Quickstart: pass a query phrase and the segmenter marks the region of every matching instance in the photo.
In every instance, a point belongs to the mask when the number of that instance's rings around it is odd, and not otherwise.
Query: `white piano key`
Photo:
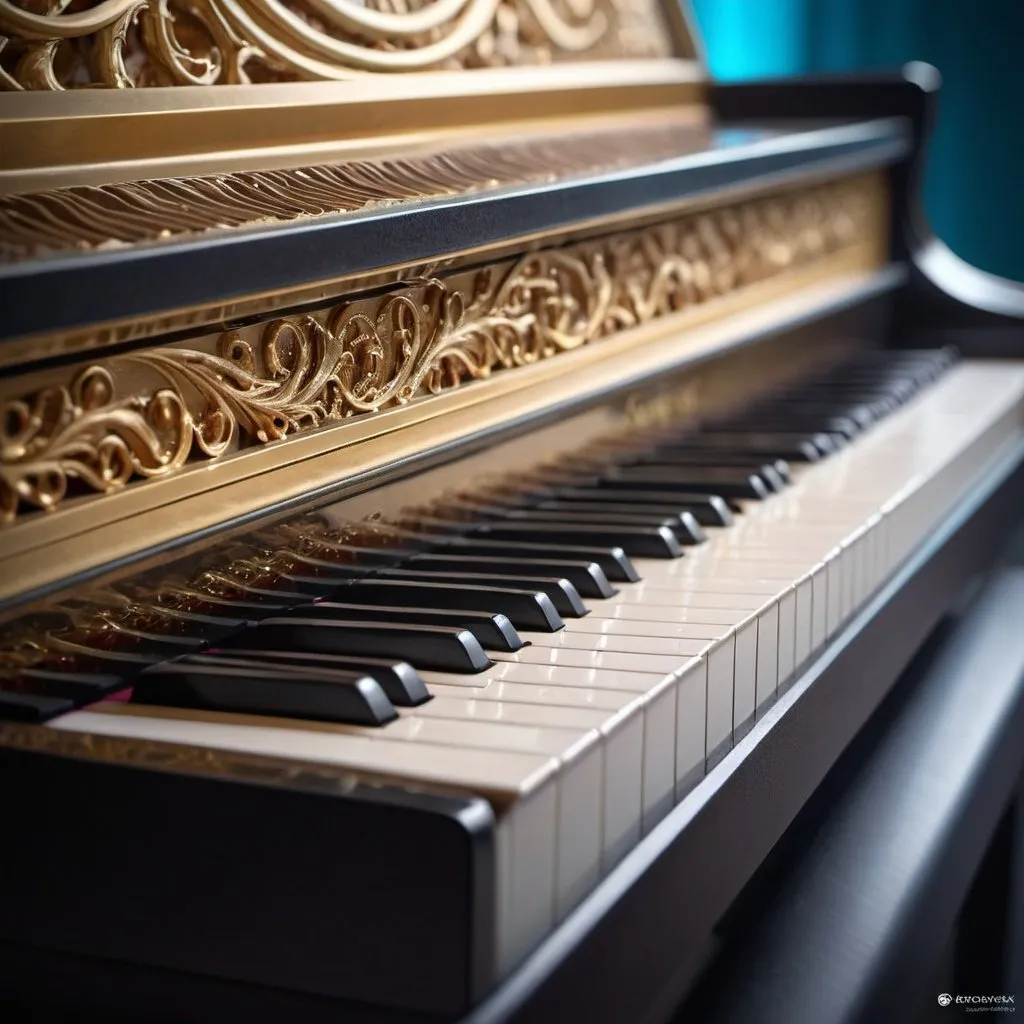
[[[708,659],[702,658],[694,661],[680,673],[677,688],[676,747],[675,764],[675,801],[679,801],[692,786],[704,775],[707,754],[708,672]]]
[[[809,575],[796,583],[796,622],[794,656],[796,668],[798,672],[803,670],[813,650],[813,577]]]
[[[745,612],[755,609],[761,605],[765,596],[772,596],[777,590],[762,594],[750,591],[743,593],[731,593],[716,589],[692,589],[684,585],[670,586],[659,585],[665,581],[659,580],[657,585],[636,584],[627,591],[602,602],[602,608],[639,604],[645,607],[673,607],[736,610]]]
[[[600,605],[594,604],[588,619],[600,620],[605,619],[639,622],[654,622],[659,621],[679,626],[690,623],[730,627],[741,621],[751,609],[747,608],[734,609],[724,608],[701,608],[683,604],[666,606],[617,604],[611,605],[604,601]]]
[[[502,679],[491,680],[487,685],[469,691],[463,686],[446,684],[442,679],[431,679],[431,673],[424,671],[421,675],[433,695],[440,697],[465,698],[468,692],[473,702],[502,704],[500,703],[531,704],[543,708],[592,708],[607,712],[615,712],[641,698],[636,691],[620,690],[579,686],[564,686],[548,684],[510,682]],[[659,677],[651,677],[651,687],[660,681]]]
[[[591,650],[555,647],[528,646],[514,653],[500,652],[489,652],[496,662],[516,663],[522,665],[546,665],[621,672],[659,673],[663,675],[670,675],[679,668],[679,659],[670,655],[654,655],[638,653],[625,653],[612,650]]]
[[[604,773],[616,770],[608,765],[603,745],[574,755],[570,750],[561,756],[568,762],[568,771],[564,764],[559,768],[558,807],[558,830],[556,846],[557,861],[555,920],[560,921],[580,902],[599,880],[603,853],[603,822],[604,812],[602,783]]]
[[[483,722],[503,722],[519,725],[530,725],[582,730],[599,729],[609,719],[606,711],[591,707],[567,707],[555,705],[479,699],[474,697],[434,695],[427,703],[411,708],[397,708],[400,714],[407,717],[424,718],[445,718],[459,721],[476,720]],[[628,702],[637,699],[631,694],[624,694]]]
[[[708,669],[707,696],[707,757],[710,762],[716,762],[732,745],[733,718],[734,704],[735,632],[726,637],[712,648],[707,657]]]
[[[755,687],[755,713],[760,713],[769,701],[775,697],[778,686],[780,666],[779,642],[782,610],[781,600],[760,617],[757,624],[757,653]]]
[[[690,594],[713,593],[717,594],[773,596],[778,592],[780,583],[784,582],[786,577],[774,579],[753,578],[737,578],[726,576],[721,577],[717,575],[709,579],[694,577],[685,582],[685,593]],[[619,600],[626,603],[644,603],[646,594],[672,588],[664,588],[664,581],[659,579],[655,587],[647,585],[652,573],[656,574],[658,569],[664,563],[650,559],[650,564],[641,568],[640,559],[634,559],[634,564],[643,579],[639,582],[621,590]]]
[[[675,732],[678,709],[678,677],[668,678],[655,692],[649,695],[644,724],[643,747],[644,751],[642,792],[643,804],[641,831],[646,834],[673,806],[675,779],[676,738]]]
[[[842,620],[842,605],[843,579],[844,575],[852,566],[848,568],[846,558],[846,548],[839,547],[834,549],[826,559],[826,577],[827,605],[825,619],[825,636],[826,640],[834,636],[837,631]]]
[[[666,640],[713,640],[720,637],[723,627],[722,623],[712,623],[685,621],[678,622],[635,619],[599,618],[599,613],[602,602],[592,602],[589,606],[593,609],[587,617],[572,621],[570,629],[574,635],[598,638],[606,634],[626,638],[658,638]]]
[[[519,634],[522,639],[539,648],[562,648],[601,652],[609,651],[624,654],[642,654],[672,657],[677,667],[681,660],[698,655],[707,648],[707,642],[701,639],[649,636],[638,636],[628,632],[624,635],[613,627],[619,624],[626,625],[620,620],[612,620],[609,624],[612,628],[600,633],[592,632],[577,632],[575,620],[557,633],[539,633],[520,630]],[[722,631],[719,626],[714,633],[715,637]],[[636,662],[633,666],[639,670],[643,666]]]
[[[781,689],[790,683],[796,670],[797,595],[797,587],[791,586],[779,601],[778,664],[778,678],[777,689]]]
[[[734,740],[741,738],[753,723],[756,705],[756,689],[758,638],[758,626],[762,617],[755,615],[736,628],[735,637],[733,698],[733,728]],[[778,606],[773,602],[770,608],[774,609]]]
[[[499,896],[496,936],[496,957],[499,974],[504,975],[518,965],[552,928],[555,922],[556,888],[555,845],[552,841],[557,819],[557,793],[552,784],[517,802],[498,822],[495,848],[499,894],[505,894],[505,901]]]
[[[828,576],[826,564],[821,564],[814,571],[812,575],[812,611],[811,654],[817,654],[825,644],[827,637]]]
[[[664,677],[665,672],[643,672],[600,667],[496,660],[488,669],[478,674],[451,673],[432,670],[420,672],[429,689],[434,682],[462,688],[476,696],[493,682],[498,680],[510,682],[599,689],[628,690],[639,694],[646,693]]]
[[[601,870],[607,872],[638,843],[641,832],[643,802],[642,796],[644,753],[644,715],[634,714],[625,717],[613,741],[615,745],[614,756],[606,758],[603,782],[604,802]]]

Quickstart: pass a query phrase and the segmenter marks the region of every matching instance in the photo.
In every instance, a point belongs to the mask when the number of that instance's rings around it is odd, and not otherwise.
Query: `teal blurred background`
[[[895,70],[910,60],[925,60],[940,69],[943,80],[938,123],[929,154],[925,194],[926,212],[935,231],[958,255],[983,270],[1024,281],[1024,0],[690,0],[705,42],[711,72],[719,81],[828,72]]]

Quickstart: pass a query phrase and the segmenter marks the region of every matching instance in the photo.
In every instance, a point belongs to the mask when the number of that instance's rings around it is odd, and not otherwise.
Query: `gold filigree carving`
[[[86,86],[112,87],[235,84],[270,81],[350,79],[364,74],[548,63],[582,56],[591,58],[667,56],[671,50],[667,31],[655,0],[78,0],[40,3],[35,0],[0,0],[0,32],[4,41],[0,84],[13,89],[57,89]]]
[[[91,249],[150,242],[207,231],[356,211],[384,203],[458,195],[501,186],[554,181],[578,174],[605,171],[676,156],[705,141],[703,130],[686,120],[664,120],[655,125],[621,130],[538,137],[515,142],[460,147],[430,154],[270,171],[257,171],[60,189],[0,197],[0,262],[11,262],[66,249]]]
[[[286,317],[220,335],[213,352],[171,345],[113,357],[79,371],[69,383],[2,400],[0,432],[0,516],[9,524],[26,509],[57,509],[73,482],[79,491],[108,493],[131,481],[181,470],[187,460],[203,461],[439,392],[491,374],[543,360],[737,290],[842,249],[866,237],[870,222],[870,179],[856,179],[745,202],[592,241],[536,253],[471,273],[413,283],[377,299],[341,304],[320,312]],[[152,382],[119,394],[116,379]]]

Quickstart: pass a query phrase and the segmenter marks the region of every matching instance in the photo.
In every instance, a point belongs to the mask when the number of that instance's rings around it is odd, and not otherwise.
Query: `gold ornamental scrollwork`
[[[58,89],[88,86],[112,87],[236,84],[271,81],[351,79],[365,74],[539,64],[582,56],[601,58],[667,56],[671,48],[655,0],[0,0],[0,84],[10,89]]]
[[[110,493],[131,483],[183,470],[188,463],[205,461],[454,388],[466,382],[547,359],[770,278],[843,249],[866,237],[871,219],[871,179],[857,179],[750,201],[591,241],[538,252],[476,271],[411,283],[379,298],[345,302],[318,312],[279,318],[219,335],[211,351],[169,345],[119,355],[77,370],[69,380],[0,402],[0,518],[7,524],[34,508],[52,512],[72,493]]]

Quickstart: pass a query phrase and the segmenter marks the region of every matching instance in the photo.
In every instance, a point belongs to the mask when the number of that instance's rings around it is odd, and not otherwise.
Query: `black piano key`
[[[177,656],[201,649],[208,641],[200,637],[160,634],[122,628],[107,630],[94,630],[87,628],[77,632],[68,632],[68,643],[75,645],[76,653],[88,651],[107,657],[117,654],[138,654],[155,660]]]
[[[324,574],[329,577],[341,566],[349,565],[370,568],[385,568],[415,556],[419,552],[413,547],[388,547],[376,548],[344,545],[327,541],[319,542],[314,536],[311,541],[322,549],[322,555],[293,554],[294,566],[290,571],[300,576]],[[331,557],[332,554],[337,556],[337,560]]]
[[[206,643],[191,644],[183,648],[176,648],[172,653],[147,651],[143,652],[100,649],[64,641],[59,651],[53,651],[53,660],[60,659],[73,664],[75,672],[94,673],[116,675],[122,679],[129,678],[151,666],[165,660],[169,657],[202,650]]]
[[[508,559],[496,554],[489,556],[428,553],[417,556],[406,565],[410,568],[427,567],[444,571],[465,572],[489,571],[499,573],[524,571],[542,576],[553,576],[570,580],[582,597],[608,598],[617,593],[604,571],[597,562],[533,558]]]
[[[688,434],[680,437],[678,443],[684,445],[698,443],[705,448],[717,448],[749,454],[758,453],[786,458],[795,461],[815,461],[822,456],[832,454],[838,449],[828,433],[820,431],[793,431],[787,432],[779,430],[755,432],[737,429],[717,431],[714,427],[696,434]],[[818,454],[816,458],[807,458],[807,444]]]
[[[7,689],[6,684],[0,683],[0,720],[9,720],[34,723],[44,722],[60,715],[74,710],[75,705],[73,701],[67,698],[31,694]]]
[[[740,452],[704,450],[696,448],[690,449],[678,449],[657,449],[633,458],[621,460],[620,465],[671,466],[707,466],[713,468],[745,468],[752,472],[764,473],[771,470],[777,473],[788,483],[790,479],[790,467],[784,459],[776,457],[759,463],[756,457]],[[815,458],[820,454],[811,445]]]
[[[623,548],[616,545],[605,547],[574,544],[548,544],[467,537],[450,539],[440,553],[468,554],[486,556],[496,554],[506,557],[515,558],[521,555],[525,558],[558,558],[583,559],[596,563],[605,574],[608,580],[618,582],[636,582],[641,578]]]
[[[243,628],[255,621],[255,617],[230,616],[168,610],[168,619],[176,624],[180,633],[199,640],[213,640]]]
[[[787,485],[786,481],[782,477],[772,465],[765,465],[760,467],[757,474],[761,479],[765,481],[773,492],[779,493],[785,489]]]
[[[109,674],[76,672],[65,672],[34,668],[27,668],[17,672],[16,678],[0,683],[8,691],[69,699],[78,706],[99,701],[112,693],[127,687],[130,683],[118,676]]]
[[[594,525],[604,525],[610,527],[617,525],[648,527],[665,527],[671,530],[682,545],[701,544],[706,539],[696,519],[688,511],[675,515],[662,515],[648,512],[641,506],[629,512],[593,511],[563,511],[540,507],[533,509],[518,509],[510,511],[506,517],[507,521],[515,521]]]
[[[524,643],[509,619],[503,614],[478,611],[367,604],[342,603],[325,600],[291,610],[291,615],[302,618],[379,621],[383,616],[397,624],[430,625],[469,630],[485,648],[513,652],[522,648]]]
[[[624,509],[650,511],[663,515],[676,515],[691,514],[701,526],[730,526],[734,521],[733,514],[725,500],[718,495],[678,494],[667,494],[663,492],[628,492],[622,493],[612,490],[595,488],[593,489],[567,490],[562,498],[541,503],[539,508],[557,508],[569,510],[578,508],[619,510]]]
[[[539,591],[546,594],[560,614],[575,617],[585,615],[587,611],[577,590],[568,580],[511,573],[498,574],[486,571],[483,566],[476,570],[443,570],[410,562],[409,565],[383,569],[375,569],[372,576],[355,567],[340,570],[346,577],[339,587],[333,590],[331,596],[339,600],[347,600],[347,586],[370,580],[385,579],[459,584],[466,587],[482,586],[520,591],[524,590]]]
[[[386,610],[382,608],[382,621],[348,620],[342,622],[295,618],[275,618],[266,620],[232,640],[231,646],[254,648],[265,646],[286,651],[378,657],[407,661],[415,666],[446,671],[474,673],[483,671],[492,664],[476,638],[470,631],[427,626],[405,626],[386,622]]]
[[[704,543],[707,538],[696,515],[688,510],[683,510],[678,517],[678,525],[673,525],[674,532],[684,545],[698,545]]]
[[[785,399],[777,403],[767,403],[759,408],[760,415],[767,417],[778,415],[781,421],[793,414],[801,418],[821,417],[827,422],[834,422],[838,420],[850,420],[858,430],[865,430],[875,422],[875,416],[864,404],[852,405],[840,402],[823,403],[818,396]]]
[[[215,617],[240,618],[250,622],[275,614],[280,610],[287,608],[290,604],[283,602],[275,604],[241,600],[234,600],[224,597],[215,597],[189,591],[156,596],[156,605],[160,608],[166,608],[171,611],[178,611]]]
[[[701,471],[681,470],[677,473],[673,471],[662,473],[642,467],[610,470],[600,481],[599,487],[620,491],[634,488],[639,491],[663,490],[667,493],[678,492],[704,492],[735,500],[764,500],[772,492],[758,474],[741,471]]]
[[[272,589],[245,585],[232,582],[224,582],[217,595],[230,602],[239,601],[240,605],[254,605],[258,607],[285,607],[309,601],[313,595],[300,589]]]
[[[454,572],[411,566],[381,571],[375,579],[395,579],[415,581],[452,583],[469,589],[482,586],[519,590],[536,591],[546,594],[561,616],[578,617],[586,615],[588,610],[577,590],[568,580],[555,577],[542,577],[511,573],[501,575],[484,572]]]
[[[377,576],[354,582],[336,592],[335,599],[344,603],[372,604],[401,607],[408,606],[482,611],[505,614],[516,629],[533,629],[550,632],[563,628],[564,623],[547,594],[534,588],[511,588],[473,584],[464,585],[430,580],[404,580],[400,578]]]
[[[824,416],[812,414],[801,414],[794,410],[783,415],[771,417],[750,415],[729,423],[715,423],[715,430],[725,430],[734,429],[738,432],[753,432],[770,431],[780,429],[791,432],[822,432],[843,437],[846,441],[853,440],[862,430],[852,418],[841,416]]]
[[[367,657],[314,654],[238,648],[229,651],[211,650],[206,654],[191,657],[187,661],[214,658],[260,664],[271,662],[330,671],[338,670],[370,675],[376,680],[396,707],[409,707],[418,706],[432,699],[427,687],[417,670],[407,662]]]
[[[396,719],[397,712],[379,684],[372,677],[356,673],[322,672],[281,665],[264,668],[172,662],[145,671],[135,682],[131,699],[133,703],[324,721],[367,726],[379,726]]]
[[[562,538],[568,540],[588,540],[596,543],[614,545],[621,548],[628,556],[662,558],[682,557],[683,551],[673,532],[665,527],[652,527],[648,528],[623,526],[618,528],[598,526],[518,523],[504,522],[477,527],[471,535],[485,539],[492,538],[502,540],[534,540],[540,543],[555,544]]]

